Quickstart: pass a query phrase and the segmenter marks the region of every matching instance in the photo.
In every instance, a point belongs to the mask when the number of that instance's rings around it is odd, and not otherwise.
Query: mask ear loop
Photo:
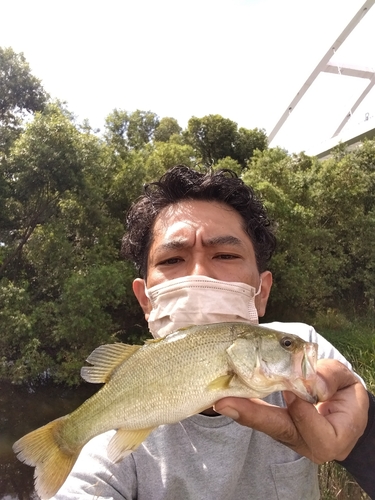
[[[248,306],[248,319],[251,323],[255,323],[257,324],[259,323],[259,319],[257,310],[255,304],[255,297],[260,294],[262,285],[262,280],[260,277],[260,282],[258,288],[255,292],[253,296],[250,300]],[[250,287],[254,290],[256,289],[252,287]]]
[[[259,286],[254,296],[255,296],[259,295],[261,290],[262,284],[262,278],[260,278],[260,281]]]

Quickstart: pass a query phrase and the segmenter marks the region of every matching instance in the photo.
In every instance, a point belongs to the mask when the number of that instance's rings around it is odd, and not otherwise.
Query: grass
[[[375,317],[374,313],[364,319],[349,321],[341,314],[335,311],[329,311],[324,315],[319,315],[316,322],[318,331],[340,351],[353,366],[354,370],[363,378],[369,391],[375,393]],[[321,500],[370,500],[369,496],[361,489],[353,478],[339,465],[333,462],[328,462],[319,467],[319,477],[321,493]]]
[[[319,481],[321,496],[321,500],[371,500],[369,496],[363,491],[352,477],[339,465],[333,462],[327,462],[319,467]]]

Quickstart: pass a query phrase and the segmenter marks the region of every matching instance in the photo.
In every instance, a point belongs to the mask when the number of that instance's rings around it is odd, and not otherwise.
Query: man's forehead
[[[152,234],[152,244],[168,241],[174,241],[179,245],[184,239],[187,241],[199,237],[211,245],[220,243],[237,244],[241,241],[245,244],[251,239],[247,233],[244,222],[240,214],[231,207],[223,203],[214,201],[192,200],[183,200],[181,202],[168,206],[161,210],[154,223]]]
[[[153,247],[162,249],[177,249],[194,245],[198,239],[203,245],[209,247],[223,245],[238,246],[247,246],[251,240],[245,230],[240,216],[232,209],[228,215],[227,211],[223,214],[218,211],[209,210],[205,214],[204,207],[200,207],[199,211],[195,210],[194,213],[186,212],[179,207],[175,210],[163,213],[155,222],[153,230]]]
[[[155,220],[154,227],[175,224],[182,222],[193,225],[195,224],[202,225],[219,223],[223,225],[227,222],[233,223],[235,219],[241,224],[242,219],[239,213],[230,206],[222,202],[199,200],[184,200],[167,206],[162,209]]]
[[[241,220],[230,219],[230,221],[224,221],[220,218],[212,218],[201,214],[198,218],[192,218],[187,214],[176,214],[176,216],[165,214],[165,216],[158,218],[155,222],[153,230],[153,239],[174,241],[178,244],[199,236],[209,244],[222,244],[226,243],[235,244],[241,239],[249,237],[244,230]]]

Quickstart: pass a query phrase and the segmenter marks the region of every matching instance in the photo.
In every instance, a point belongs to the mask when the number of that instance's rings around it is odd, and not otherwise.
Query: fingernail
[[[233,420],[237,420],[240,416],[238,412],[234,409],[230,407],[225,407],[219,410],[218,409],[214,407],[215,411],[216,411],[222,415],[226,416],[233,419]]]

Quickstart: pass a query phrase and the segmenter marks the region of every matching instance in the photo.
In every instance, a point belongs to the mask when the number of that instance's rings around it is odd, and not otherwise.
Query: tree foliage
[[[11,47],[5,48],[0,47],[0,145],[1,149],[6,151],[12,141],[20,131],[22,120],[27,114],[31,114],[43,110],[48,98],[39,80],[31,74],[29,66],[22,53],[16,54]]]
[[[112,144],[115,150],[124,157],[126,152],[133,149],[139,149],[149,143],[153,138],[155,131],[159,125],[159,119],[156,114],[150,111],[143,111],[137,110],[131,113],[124,110],[115,110],[107,117],[105,126],[106,130],[105,136],[109,144]]]
[[[313,316],[319,311],[331,308],[358,315],[367,311],[374,296],[375,235],[374,218],[374,176],[375,142],[365,142],[360,149],[321,162],[303,154],[290,156],[285,151],[278,149],[269,150],[255,155],[250,169],[244,176],[244,180],[255,187],[261,194],[272,218],[277,221],[278,233],[278,247],[271,266],[274,273],[275,283],[269,310],[272,317],[302,319],[307,315]]]
[[[160,142],[168,142],[172,136],[178,136],[181,134],[182,130],[178,123],[176,119],[169,117],[163,117],[160,121],[155,131],[154,136],[154,140]]]
[[[0,119],[8,124],[14,123],[16,112],[30,112],[41,111],[44,107],[47,96],[39,80],[31,74],[29,66],[22,53],[17,54],[10,48],[0,48]]]
[[[7,252],[3,261],[0,266],[0,276],[3,276],[8,266],[14,259],[19,258],[23,248],[31,236],[37,225],[45,222],[56,213],[60,197],[68,190],[72,191],[80,188],[83,183],[81,149],[80,141],[81,137],[77,130],[61,112],[57,106],[51,105],[42,113],[38,113],[33,121],[27,126],[25,131],[14,143],[8,156],[2,166],[3,173],[8,189],[9,196],[5,208],[9,214],[7,226],[0,234],[2,242],[6,244]]]
[[[219,115],[209,115],[202,118],[193,117],[189,120],[187,129],[184,133],[185,141],[194,148],[196,155],[197,161],[209,167],[217,163],[218,161],[228,157],[237,161],[243,170],[246,168],[248,162],[253,155],[255,150],[264,150],[267,146],[267,138],[264,131],[258,129],[250,130],[242,128],[239,129],[236,123],[229,119],[224,118]]]

